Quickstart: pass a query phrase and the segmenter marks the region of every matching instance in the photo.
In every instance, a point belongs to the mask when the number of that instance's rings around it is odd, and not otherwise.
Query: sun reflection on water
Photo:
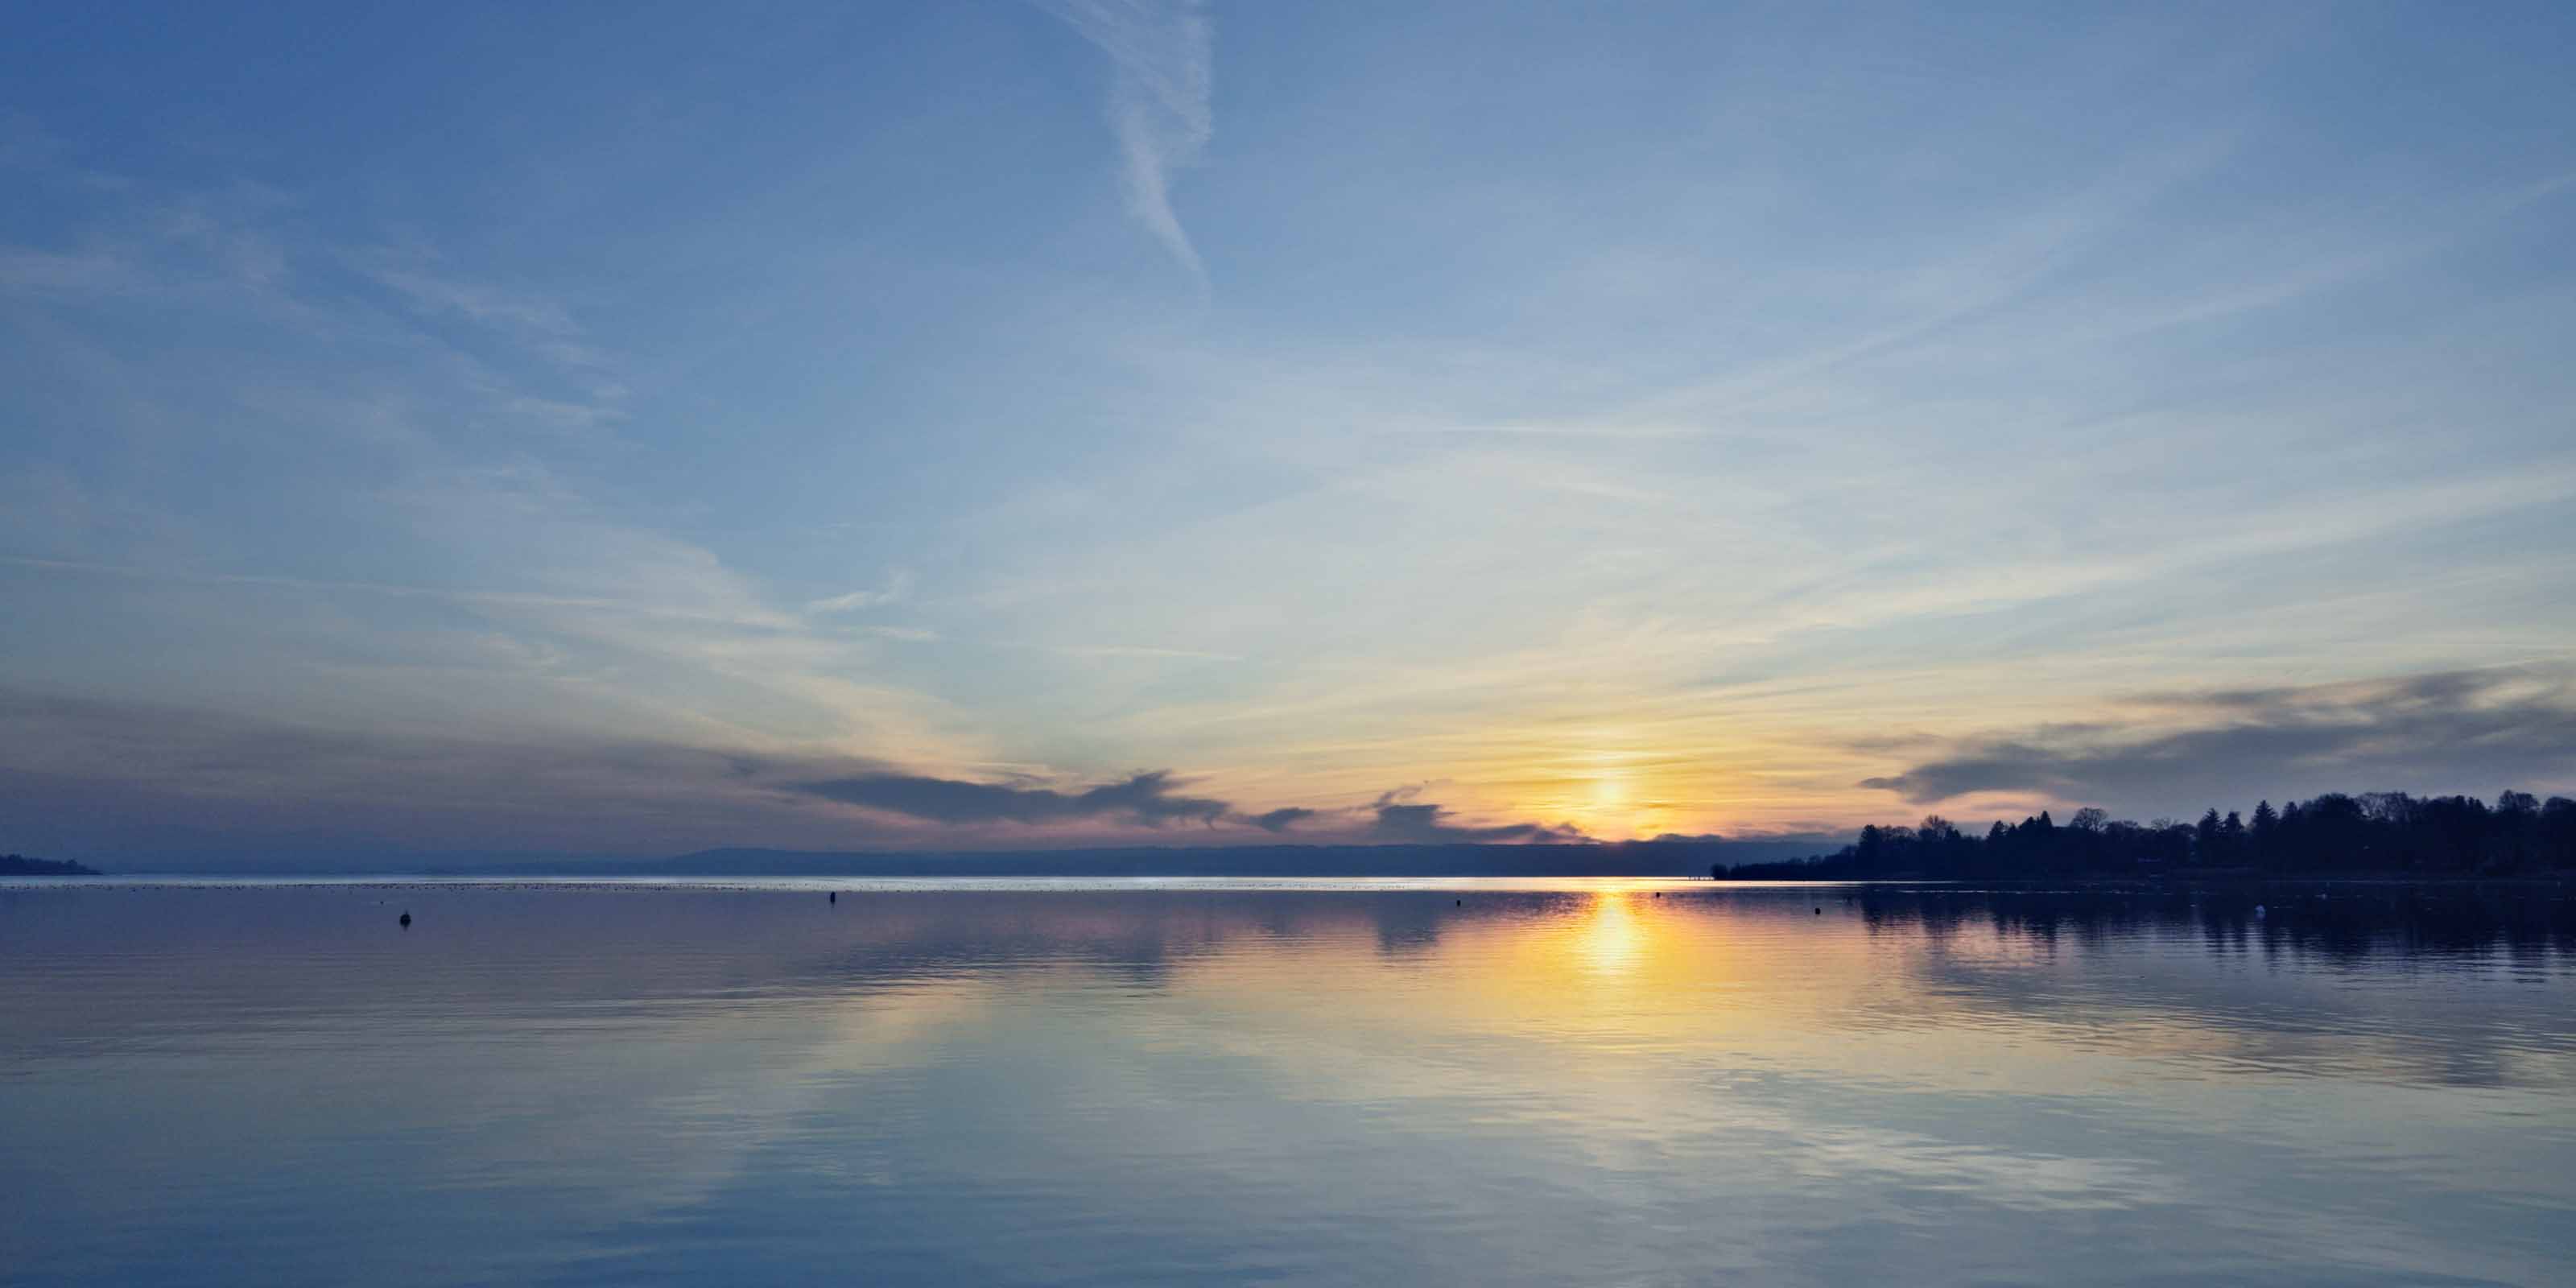
[[[1581,924],[1575,951],[1587,970],[1597,975],[1624,976],[1634,969],[1646,947],[1644,930],[1630,901],[1631,895],[1625,891],[1605,891],[1595,895],[1588,915]]]

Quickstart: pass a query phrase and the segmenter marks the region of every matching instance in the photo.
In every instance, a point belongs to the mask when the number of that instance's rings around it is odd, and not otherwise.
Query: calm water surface
[[[789,881],[760,884],[7,885],[0,903],[0,1282],[181,1284],[728,1283],[2576,1283],[2576,922],[2563,889],[2108,894],[1741,887],[1629,881],[918,887]]]

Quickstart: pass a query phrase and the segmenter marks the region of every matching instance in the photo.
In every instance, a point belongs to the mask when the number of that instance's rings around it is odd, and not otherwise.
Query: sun
[[[1610,770],[1597,775],[1592,779],[1589,806],[1593,813],[1606,816],[1623,812],[1626,808],[1631,794],[1629,785],[1624,774],[1616,770]]]
[[[1661,809],[1650,801],[1641,802],[1640,786],[1629,768],[1614,760],[1595,765],[1585,776],[1578,809],[1588,830],[1599,836],[1614,837],[1622,833],[1632,836],[1648,836],[1650,826],[1658,821]]]

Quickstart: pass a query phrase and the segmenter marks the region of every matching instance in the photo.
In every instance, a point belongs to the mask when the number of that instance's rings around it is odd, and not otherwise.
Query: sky
[[[1941,813],[1969,822],[2091,803],[2140,820],[2335,790],[2576,791],[2576,10],[2563,5],[1267,5],[995,0],[930,4],[18,6],[0,68],[0,849],[77,856],[343,848],[653,854],[717,845],[866,849],[1800,835]]]

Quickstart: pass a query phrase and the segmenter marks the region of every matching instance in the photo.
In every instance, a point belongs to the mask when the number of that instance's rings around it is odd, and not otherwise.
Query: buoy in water
[[[402,927],[407,929],[412,922],[412,916],[405,910],[398,919],[398,924]]]
[[[827,893],[827,902],[837,904],[837,891]]]

